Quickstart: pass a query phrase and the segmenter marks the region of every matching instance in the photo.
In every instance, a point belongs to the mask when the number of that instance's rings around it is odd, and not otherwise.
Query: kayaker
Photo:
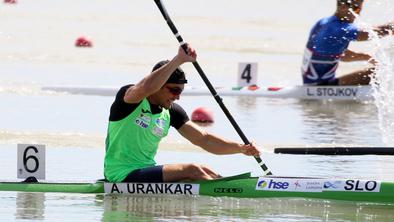
[[[197,180],[207,180],[221,177],[209,167],[193,163],[157,165],[154,159],[161,139],[167,136],[170,126],[174,127],[181,135],[192,143],[211,153],[218,154],[231,154],[242,153],[249,156],[260,156],[260,149],[253,144],[247,145],[225,139],[207,132],[191,121],[182,107],[174,102],[179,99],[184,87],[187,82],[185,74],[179,66],[187,62],[195,62],[197,56],[196,51],[188,45],[188,54],[180,47],[176,56],[171,60],[161,61],[154,66],[152,72],[136,84],[123,86],[118,92],[110,110],[109,122],[106,143],[106,152],[104,166],[105,178],[111,182],[171,182]]]
[[[356,52],[348,49],[350,41],[365,41],[370,39],[374,35],[381,37],[393,34],[394,22],[374,27],[372,33],[358,27],[354,22],[357,17],[360,13],[362,9],[364,0],[337,0],[337,7],[334,15],[319,20],[313,27],[310,33],[304,55],[302,67],[303,83],[310,85],[368,85],[375,70],[376,61],[369,53]],[[353,61],[367,61],[372,64],[371,67],[359,70],[336,78],[336,71],[340,62],[351,62]]]

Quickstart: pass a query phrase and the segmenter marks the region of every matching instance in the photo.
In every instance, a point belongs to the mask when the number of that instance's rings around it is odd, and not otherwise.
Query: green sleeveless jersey
[[[170,115],[168,109],[163,109],[161,113],[156,114],[152,114],[148,100],[144,98],[137,108],[124,119],[117,121],[109,121],[106,143],[106,152],[104,166],[104,172],[106,179],[112,182],[120,182],[124,180],[128,174],[135,170],[147,167],[154,166],[156,163],[154,159],[157,151],[160,140],[167,135],[170,125]]]

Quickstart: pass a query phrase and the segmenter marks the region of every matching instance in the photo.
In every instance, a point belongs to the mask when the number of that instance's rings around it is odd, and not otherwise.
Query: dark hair
[[[169,78],[166,82],[167,83],[184,84],[188,83],[187,82],[187,79],[186,79],[184,71],[179,67],[171,74],[171,75]],[[169,60],[163,60],[159,62],[153,67],[152,72],[158,69],[168,63],[169,63]]]
[[[364,0],[337,0],[337,6],[346,5],[349,7],[353,9],[358,8],[360,7]]]

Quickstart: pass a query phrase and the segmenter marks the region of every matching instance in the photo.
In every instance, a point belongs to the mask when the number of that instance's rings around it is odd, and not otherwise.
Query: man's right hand
[[[197,57],[196,50],[188,44],[186,42],[187,50],[187,54],[184,49],[180,46],[178,50],[178,55],[177,55],[182,63],[189,62],[195,62]]]
[[[243,155],[252,156],[259,157],[261,154],[261,148],[257,147],[253,141],[252,143],[248,144],[242,144],[241,147],[241,153],[245,154]]]
[[[378,65],[379,62],[375,59],[372,57],[368,60],[369,63],[375,66]]]

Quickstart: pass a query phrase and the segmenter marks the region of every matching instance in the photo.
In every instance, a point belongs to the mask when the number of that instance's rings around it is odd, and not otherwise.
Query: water
[[[394,136],[392,132],[393,126],[392,121],[387,121],[394,117],[394,111],[393,106],[394,100],[392,96],[393,83],[393,78],[392,74],[394,70],[392,57],[393,51],[393,41],[382,41],[377,34],[373,32],[374,28],[372,25],[364,21],[358,15],[354,14],[357,17],[359,17],[356,21],[357,24],[362,27],[370,33],[370,39],[375,50],[371,54],[377,63],[376,68],[376,75],[372,79],[372,85],[374,89],[373,95],[375,99],[374,103],[378,110],[379,127],[382,133],[382,139],[385,144],[392,144],[394,140]],[[393,8],[390,8],[389,11],[393,11]]]
[[[0,167],[1,179],[16,180],[16,143],[39,143],[47,145],[47,181],[94,180],[102,177],[105,134],[112,97],[70,95],[40,91],[41,86],[60,85],[118,86],[137,82],[146,75],[157,61],[174,56],[178,45],[153,1],[99,0],[78,2],[41,0],[20,2],[15,5],[0,4],[0,148],[2,152]],[[295,85],[301,82],[299,71],[302,55],[309,30],[316,20],[333,13],[336,2],[326,0],[240,1],[218,0],[214,1],[202,0],[190,2],[175,0],[163,2],[183,37],[197,49],[199,62],[213,85],[235,86],[238,62],[257,62],[259,69],[259,85]],[[379,105],[373,103],[284,100],[262,98],[224,97],[224,102],[248,138],[257,142],[263,149],[263,159],[274,174],[286,176],[312,176],[393,180],[393,156],[297,156],[272,154],[274,147],[339,145],[392,146],[392,115],[383,115],[392,108],[386,95]],[[5,221],[21,220],[36,221],[155,221],[188,220],[203,221],[391,221],[393,206],[299,199],[270,199],[264,200],[197,197],[193,198],[173,197],[119,197],[98,195],[40,194],[4,192],[0,195],[0,217]],[[172,130],[161,146],[157,159],[158,163],[194,162],[209,165],[224,176],[251,171],[255,176],[262,173],[252,158],[236,155],[216,156],[202,152]],[[204,129],[240,142],[241,140],[211,96],[198,97],[183,97],[179,102],[189,114],[199,106],[209,107],[214,113],[215,123]],[[366,1],[362,17],[364,23],[378,24],[393,20],[392,0]],[[394,57],[392,37],[375,42],[351,43],[355,50],[376,52],[379,59]],[[385,94],[393,91],[384,85],[390,82],[393,70],[389,63],[384,63],[378,75],[386,78],[382,87]],[[191,86],[205,85],[191,65],[183,65]],[[81,34],[93,38],[94,48],[74,48],[74,42]],[[345,73],[367,65],[363,63],[342,64],[338,73]]]
[[[170,198],[165,196],[131,197],[121,198],[114,196],[71,194],[15,193],[4,193],[0,198],[1,208],[0,213],[9,212],[7,217],[1,217],[7,221],[16,220],[39,221],[45,220],[52,221],[150,221],[249,221],[366,221],[391,221],[390,206],[368,205],[360,205],[349,203],[312,200],[300,200],[296,199],[290,200],[273,199],[267,200],[199,197],[191,197],[187,198],[179,196]]]
[[[21,220],[36,221],[171,221],[177,220],[208,221],[375,221],[390,221],[393,215],[393,206],[365,203],[304,199],[252,199],[172,196],[127,196],[83,194],[33,193],[2,192],[0,196],[0,216],[5,221]],[[350,157],[340,156],[298,156],[266,154],[265,159],[276,175],[329,177],[334,178],[352,178],[357,177],[363,179],[394,180],[392,172],[394,165],[393,156],[354,156]],[[47,150],[47,181],[92,181],[101,177],[102,173],[102,160],[104,153],[102,149],[92,148],[52,148]],[[250,158],[241,155],[219,156],[198,152],[160,151],[157,159],[158,163],[194,162],[211,165],[215,169],[220,170],[223,175],[230,175],[251,170],[253,174],[260,174],[258,167]],[[0,169],[15,169],[16,152],[14,147],[1,146],[3,156],[9,157],[0,163]],[[14,170],[3,170],[2,177],[6,179],[14,178]],[[283,165],[283,159],[288,162]]]
[[[374,40],[380,50],[377,51],[375,56],[381,64],[377,68],[377,74],[374,79],[375,83],[374,85],[375,89],[374,97],[376,97],[375,104],[379,111],[379,127],[382,133],[382,139],[385,144],[392,144],[394,141],[394,136],[392,132],[393,127],[393,123],[390,121],[385,121],[394,117],[394,107],[393,109],[394,100],[391,94],[393,87],[393,76],[389,74],[393,72],[394,69],[392,56],[390,56],[393,52],[393,43],[388,43],[386,42],[382,43],[376,39]]]

